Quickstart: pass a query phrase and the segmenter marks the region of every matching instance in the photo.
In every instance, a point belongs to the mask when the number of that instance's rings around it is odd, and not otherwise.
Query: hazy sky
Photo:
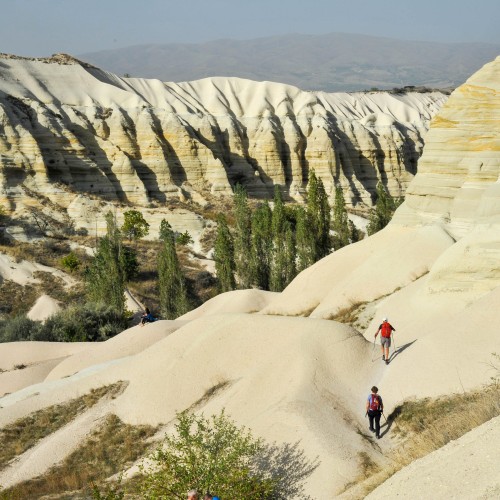
[[[1,0],[0,52],[29,56],[46,56],[56,52],[65,52],[75,55],[88,52],[139,44],[181,42],[200,42],[223,38],[245,39],[289,33],[320,34],[335,32],[357,33],[413,40],[457,42],[489,42],[500,43],[500,0],[178,0]]]

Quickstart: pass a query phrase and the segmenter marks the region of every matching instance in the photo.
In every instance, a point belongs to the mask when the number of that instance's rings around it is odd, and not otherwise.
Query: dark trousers
[[[381,412],[379,411],[375,411],[369,410],[368,412],[368,416],[370,425],[370,429],[374,428],[376,432],[376,436],[380,436],[380,424]],[[374,425],[375,422],[375,427]]]

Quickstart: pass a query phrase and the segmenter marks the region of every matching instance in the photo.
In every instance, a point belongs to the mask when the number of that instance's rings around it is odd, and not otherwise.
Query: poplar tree
[[[290,221],[287,220],[285,208],[279,186],[275,186],[274,197],[274,205],[272,213],[272,234],[273,250],[270,279],[270,291],[282,291],[295,275],[295,253],[293,232]]]
[[[239,183],[236,187],[234,197],[234,214],[235,222],[234,245],[235,268],[239,281],[240,288],[250,288],[253,281],[253,268],[251,264],[252,230],[252,216],[248,201],[247,193]]]
[[[314,264],[316,255],[315,240],[313,233],[311,229],[312,224],[309,212],[303,207],[298,207],[296,210],[296,242],[297,264],[297,270],[300,272]]]
[[[122,314],[125,309],[125,284],[126,278],[124,268],[124,255],[121,242],[121,236],[120,231],[117,225],[115,216],[109,211],[105,216],[107,227],[107,231],[106,235],[98,240],[94,257],[92,262],[86,272],[86,286],[88,298],[91,302],[110,305],[115,308]]]
[[[335,235],[333,239],[333,243],[335,250],[337,250],[349,244],[351,239],[351,225],[350,227],[347,211],[345,205],[345,201],[342,188],[340,185],[336,185],[335,190],[335,196],[333,209],[332,228],[335,232]]]
[[[259,289],[269,290],[270,282],[270,271],[271,267],[273,243],[272,238],[272,211],[267,201],[256,209],[252,215],[251,234],[251,262],[253,282]]]
[[[308,186],[308,190],[307,209],[311,218],[311,229],[314,236],[316,250],[315,261],[319,260],[329,254],[331,250],[331,245],[329,232],[330,228],[330,208],[322,180],[317,178],[314,170],[311,170]]]
[[[375,208],[371,210],[367,230],[368,235],[372,235],[385,227],[390,221],[395,211],[402,202],[402,198],[394,199],[387,191],[381,182],[378,182],[376,189],[376,203]]]
[[[175,236],[171,226],[164,218],[160,225],[159,235],[162,242],[162,247],[158,256],[158,273],[159,279],[158,283],[161,314],[164,319],[174,319],[190,310],[185,278],[180,265],[176,251],[175,242]]]
[[[218,280],[218,289],[220,293],[236,289],[235,275],[234,246],[233,239],[229,230],[224,214],[219,214],[217,221],[217,230],[214,249],[214,253],[215,267]]]

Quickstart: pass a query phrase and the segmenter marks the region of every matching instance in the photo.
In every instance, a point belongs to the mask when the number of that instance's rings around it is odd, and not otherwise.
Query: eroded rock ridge
[[[440,93],[394,95],[386,93],[340,93],[306,92],[288,85],[231,78],[211,78],[192,82],[172,83],[136,78],[121,78],[65,55],[39,60],[0,55],[0,201],[15,209],[37,192],[66,209],[79,193],[145,206],[152,201],[164,202],[170,197],[184,197],[194,192],[231,193],[235,183],[241,182],[253,196],[270,196],[275,184],[283,185],[291,198],[302,199],[310,170],[314,168],[330,192],[335,182],[340,182],[345,189],[348,203],[370,205],[377,181],[381,180],[395,196],[401,195],[414,175],[429,122],[448,97]]]

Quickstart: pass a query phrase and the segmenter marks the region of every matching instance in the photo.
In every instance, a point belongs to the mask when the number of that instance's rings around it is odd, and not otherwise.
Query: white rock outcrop
[[[364,417],[366,398],[372,385],[378,385],[387,415],[404,400],[453,393],[478,388],[492,377],[491,354],[499,351],[500,255],[498,168],[500,58],[495,59],[456,90],[431,125],[421,163],[424,169],[409,186],[408,200],[400,207],[392,224],[374,236],[333,253],[299,275],[282,294],[239,291],[218,297],[179,321],[153,323],[145,341],[143,328],[135,327],[106,342],[63,354],[58,345],[43,344],[45,366],[34,374],[31,381],[9,378],[9,373],[0,373],[0,385],[19,388],[0,399],[0,427],[39,409],[73,398],[94,388],[121,380],[129,382],[126,390],[110,403],[108,410],[129,423],[171,423],[177,411],[191,407],[210,415],[224,408],[238,424],[247,426],[268,441],[299,442],[308,458],[320,457],[321,463],[307,479],[304,493],[315,498],[338,496],[359,473],[360,458],[369,458],[383,467],[392,429],[385,427],[383,438],[375,443],[367,433],[368,425]],[[452,445],[435,455],[402,472],[379,495],[404,496],[407,485],[422,483],[414,475],[441,467],[453,467],[467,456]],[[380,347],[374,344],[373,337],[383,316],[388,316],[396,331],[389,365],[380,362]],[[364,306],[372,308],[364,333],[330,319],[344,309]],[[475,471],[457,476],[450,471],[434,475],[424,491],[433,492],[433,482],[440,483],[439,494],[446,498],[458,490],[445,482],[476,479]],[[474,442],[475,438],[498,437],[489,426],[460,441],[475,454],[473,467],[494,464]],[[24,362],[32,355],[29,344],[0,346],[1,357],[16,357],[9,365]],[[498,477],[487,473],[487,493],[498,492]],[[212,106],[223,106],[221,94],[214,94]],[[15,474],[15,462],[1,474]],[[54,367],[52,360],[63,355],[67,357]],[[43,457],[45,469],[52,465],[49,457]],[[263,308],[254,314],[256,304]]]
[[[146,206],[152,201],[164,202],[172,197],[194,197],[198,192],[230,193],[232,185],[240,181],[255,196],[270,196],[275,184],[283,185],[292,198],[302,199],[310,170],[314,168],[330,192],[335,181],[345,187],[347,203],[369,205],[377,182],[381,180],[395,196],[401,195],[414,175],[429,122],[448,97],[440,93],[417,94],[306,92],[288,85],[231,78],[210,78],[193,82],[171,83],[135,78],[122,78],[61,55],[50,59],[36,60],[2,55],[0,59],[0,201],[14,208],[36,204],[36,195],[40,194],[64,209],[72,206],[79,195]]]

